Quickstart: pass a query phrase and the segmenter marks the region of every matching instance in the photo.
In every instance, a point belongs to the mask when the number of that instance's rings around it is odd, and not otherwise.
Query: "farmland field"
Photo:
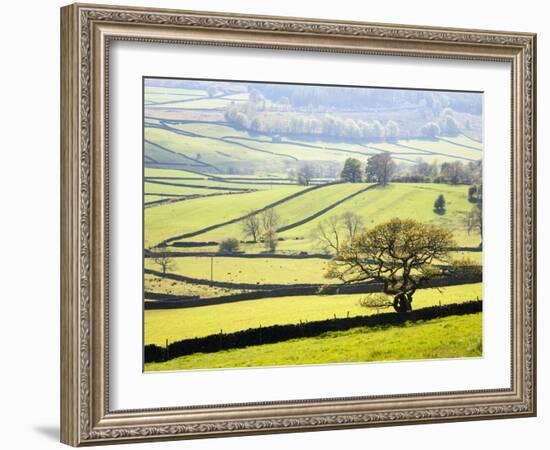
[[[455,318],[445,318],[406,325],[402,327],[382,327],[378,329],[358,328],[347,331],[327,333],[316,338],[306,338],[273,344],[221,351],[214,354],[197,354],[176,358],[163,363],[145,363],[145,371],[167,371],[193,369],[238,368],[244,367],[296,365],[365,362],[467,357],[482,357],[482,322],[481,313]]]
[[[144,86],[143,157],[144,339],[145,345],[155,349],[189,338],[207,339],[214,335],[264,327],[370,315],[382,311],[405,315],[418,308],[482,300],[482,164],[483,146],[481,94],[354,88],[297,86],[256,83],[145,78]],[[198,353],[154,364],[146,355],[145,370],[176,370],[210,368],[479,356],[481,352],[481,314],[440,318],[399,327],[359,328],[317,336],[207,354]],[[407,338],[415,343],[406,347]]]
[[[145,343],[164,344],[167,338],[169,342],[217,333],[222,329],[227,333],[263,326],[329,319],[335,316],[340,317],[373,314],[378,310],[368,310],[358,304],[362,294],[353,294],[349,295],[322,295],[287,297],[253,300],[218,305],[168,310],[145,310]],[[425,289],[419,292],[415,298],[415,308],[473,300],[482,298],[481,282],[459,286],[452,286],[442,289]]]
[[[479,236],[474,233],[469,233],[463,221],[471,206],[467,198],[467,190],[461,186],[438,185],[418,183],[398,183],[366,191],[348,200],[322,215],[294,228],[281,232],[280,237],[284,239],[280,246],[281,250],[292,249],[314,252],[319,250],[311,238],[311,234],[319,222],[333,216],[337,216],[348,210],[356,211],[367,224],[376,224],[395,216],[395,206],[399,204],[399,212],[402,217],[416,218],[452,228],[458,245],[476,247],[479,243]],[[297,197],[274,208],[279,214],[284,225],[292,224],[311,216],[333,203],[366,188],[366,184],[347,184],[324,187]],[[216,241],[225,236],[240,236],[242,223],[234,223],[190,238],[191,241]],[[440,194],[446,195],[448,208],[445,215],[439,215],[433,211],[433,199]]]
[[[228,208],[227,198],[221,196],[195,199],[191,202],[176,203],[156,208],[152,208],[145,211],[145,241],[151,245],[155,245],[164,240],[188,232],[192,232],[245,215],[249,210],[259,209],[305,189],[299,186],[292,187],[286,186],[278,189],[236,194],[231,197],[231,208]]]

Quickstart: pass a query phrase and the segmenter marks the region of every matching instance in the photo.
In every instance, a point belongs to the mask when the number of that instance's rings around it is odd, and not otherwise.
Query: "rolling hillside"
[[[472,207],[467,198],[467,187],[422,183],[394,183],[383,187],[378,186],[365,190],[370,185],[362,183],[356,184],[346,184],[331,185],[307,192],[275,207],[284,227],[311,218],[305,222],[280,233],[281,239],[280,250],[295,251],[302,250],[312,252],[319,251],[312,239],[312,233],[319,222],[333,215],[340,215],[345,211],[350,210],[361,216],[366,226],[375,225],[396,216],[419,219],[451,228],[459,245],[473,247],[479,245],[479,236],[474,233],[468,233],[465,223],[465,216]],[[211,242],[230,237],[246,240],[242,230],[242,223],[236,222],[187,238],[188,241]],[[265,207],[275,197],[273,193],[280,192],[289,193],[289,187],[276,187],[262,202],[263,194],[243,194],[231,198],[232,203],[254,198],[256,210]],[[178,227],[173,227],[173,236],[166,236],[166,239],[182,233],[186,230],[199,231],[208,227],[201,214],[188,214],[185,225],[179,228],[183,232],[178,233]],[[447,211],[443,216],[433,212],[433,203],[439,194],[443,194],[447,202]],[[196,203],[197,207],[207,209],[210,201],[214,207],[224,203],[225,199],[211,198]],[[151,221],[158,222],[157,216],[162,214],[162,210],[151,210],[146,213],[146,219],[151,214]],[[322,214],[315,216],[319,212],[355,193],[359,194],[348,199]],[[173,208],[179,210],[192,210],[195,202]],[[168,214],[180,217],[187,213],[172,212]]]

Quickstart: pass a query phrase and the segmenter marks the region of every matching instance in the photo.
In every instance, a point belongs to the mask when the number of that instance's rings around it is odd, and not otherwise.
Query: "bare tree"
[[[271,252],[275,252],[277,246],[278,240],[276,230],[272,228],[268,229],[266,229],[263,234],[263,239],[264,245],[267,250]]]
[[[338,254],[341,242],[341,221],[339,216],[331,216],[319,222],[313,232],[313,237],[317,242],[324,252]]]
[[[313,232],[313,237],[324,251],[327,252],[338,254],[341,246],[344,241],[350,241],[358,233],[364,229],[363,221],[362,217],[350,211],[348,211],[339,216],[331,216],[319,222]]]
[[[478,203],[473,206],[471,210],[466,217],[466,221],[468,232],[469,233],[476,231],[479,233],[481,239],[480,246],[482,246],[483,232],[483,220],[482,207],[482,203]]]
[[[429,280],[445,273],[445,266],[436,266],[434,261],[451,263],[450,249],[456,246],[451,232],[445,228],[416,221],[412,219],[401,219],[395,218],[356,235],[352,240],[341,245],[339,254],[332,259],[325,276],[330,279],[338,279],[345,283],[350,283],[374,281],[382,283],[384,293],[393,296],[393,307],[398,312],[406,312],[412,309],[413,296],[417,289],[426,285]]]
[[[245,235],[245,236],[249,236],[252,238],[253,242],[257,242],[260,236],[261,232],[261,221],[258,215],[254,211],[250,211],[248,215],[243,219],[242,224],[242,229]]]
[[[265,211],[260,215],[261,227],[262,231],[261,234],[262,240],[267,250],[274,252],[276,249],[278,241],[277,234],[277,230],[281,224],[281,219],[277,212],[272,208]]]
[[[354,239],[355,235],[364,229],[364,225],[362,217],[355,213],[350,211],[345,211],[341,216],[341,220],[346,233],[346,239],[349,240]]]
[[[452,162],[446,162],[442,163],[440,171],[441,171],[441,176],[445,182],[452,184],[459,184],[467,181],[467,178],[465,170],[465,165],[460,161],[456,161]]]
[[[173,268],[173,257],[169,256],[167,252],[163,251],[158,251],[154,253],[153,262],[161,268],[162,273],[164,277],[168,271]]]
[[[260,213],[261,226],[264,232],[271,229],[276,231],[279,227],[281,223],[281,219],[278,213],[272,208]]]
[[[308,186],[314,176],[315,172],[314,167],[310,164],[303,164],[299,169],[297,174],[297,178],[298,184],[305,185],[303,186]]]

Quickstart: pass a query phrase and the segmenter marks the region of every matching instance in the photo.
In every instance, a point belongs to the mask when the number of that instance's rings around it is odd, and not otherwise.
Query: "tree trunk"
[[[412,301],[413,295],[410,293],[400,293],[394,297],[393,306],[396,312],[400,313],[404,313],[412,311]]]

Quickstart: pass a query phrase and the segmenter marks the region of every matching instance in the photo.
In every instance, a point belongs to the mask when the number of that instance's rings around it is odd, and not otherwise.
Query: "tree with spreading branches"
[[[310,164],[303,164],[299,169],[297,173],[297,180],[298,184],[305,186],[308,186],[315,175],[315,171],[313,166]]]
[[[261,238],[265,248],[271,252],[275,252],[278,243],[277,230],[281,224],[281,219],[277,212],[272,208],[267,210],[260,214],[261,231]]]
[[[353,239],[355,235],[364,229],[363,221],[362,217],[357,214],[350,211],[347,211],[340,215],[333,215],[319,222],[313,231],[313,238],[324,252],[338,254],[340,246],[344,241]]]
[[[395,171],[396,167],[395,163],[389,153],[381,153],[368,158],[365,171],[366,181],[371,182],[377,182],[384,185],[388,182]]]
[[[173,263],[174,265],[173,259],[167,252],[162,249],[159,251],[155,251],[153,255],[153,262],[160,267],[163,278],[169,270],[173,268]]]
[[[403,219],[395,218],[358,234],[352,239],[340,245],[338,254],[331,260],[325,276],[330,279],[338,279],[344,283],[373,282],[381,283],[385,294],[393,296],[393,307],[398,312],[407,312],[412,310],[413,297],[417,289],[426,286],[431,279],[446,273],[445,263],[451,264],[450,251],[456,244],[450,231],[445,228],[420,222],[413,219]],[[441,265],[435,265],[436,260]]]
[[[359,215],[351,211],[345,211],[340,217],[344,231],[344,235],[346,240],[351,240],[358,233],[364,229],[364,223],[363,218]]]
[[[261,232],[261,221],[259,216],[254,211],[250,211],[246,217],[242,221],[242,225],[241,225],[243,233],[248,237],[252,238],[252,240],[255,244],[257,242],[260,236]]]
[[[313,238],[324,252],[338,254],[342,238],[340,227],[341,224],[339,216],[331,216],[319,222],[313,231]]]

